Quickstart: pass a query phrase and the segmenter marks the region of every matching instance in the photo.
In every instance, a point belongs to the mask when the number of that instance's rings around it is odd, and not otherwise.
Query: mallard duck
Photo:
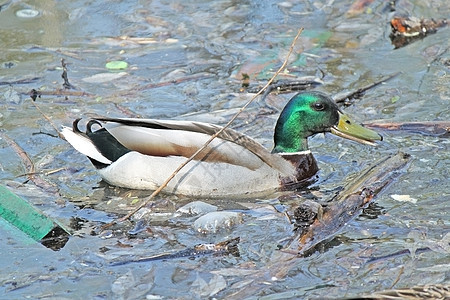
[[[328,96],[319,92],[301,92],[292,97],[283,110],[276,124],[274,134],[274,147],[271,152],[251,138],[234,130],[227,128],[179,172],[165,188],[165,192],[193,196],[224,196],[252,194],[271,190],[291,188],[306,184],[314,177],[318,170],[317,164],[308,146],[307,138],[318,133],[330,132],[339,136],[370,145],[375,145],[375,141],[381,141],[382,137],[377,133],[353,122],[348,116],[344,114]],[[145,119],[100,117],[91,119],[86,124],[86,131],[82,132],[78,126],[80,119],[74,120],[72,128],[63,127],[62,133],[67,141],[77,150],[88,157],[106,182],[112,185],[134,189],[146,189],[153,190],[159,187],[177,167],[198,150],[211,136],[223,127],[201,122]]]

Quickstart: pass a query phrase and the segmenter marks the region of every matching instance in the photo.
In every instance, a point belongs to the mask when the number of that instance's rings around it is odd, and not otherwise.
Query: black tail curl
[[[79,122],[83,119],[78,118],[73,121],[72,128],[73,132],[84,136],[90,140],[101,154],[113,162],[117,160],[122,156],[131,151],[131,150],[122,145],[118,140],[107,131],[104,127],[101,122],[95,119],[90,119],[86,124],[86,132],[81,131],[79,127]],[[89,157],[91,161],[97,169],[103,168],[108,166]],[[91,129],[95,125],[101,127],[96,130]]]
[[[87,122],[86,127],[86,132],[84,132],[80,130],[78,125],[82,118],[78,118],[73,121],[72,128],[73,132],[80,134],[85,134],[88,136],[93,133],[92,128],[93,125],[97,125],[100,126],[100,129],[104,127],[103,126],[99,121],[95,119],[91,119]]]

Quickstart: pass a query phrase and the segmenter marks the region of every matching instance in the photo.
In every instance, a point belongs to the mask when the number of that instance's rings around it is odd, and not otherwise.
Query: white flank
[[[65,138],[76,150],[85,155],[95,160],[105,164],[110,164],[113,162],[107,158],[100,153],[96,147],[91,141],[91,140],[84,136],[73,132],[71,128],[63,126],[61,133]]]

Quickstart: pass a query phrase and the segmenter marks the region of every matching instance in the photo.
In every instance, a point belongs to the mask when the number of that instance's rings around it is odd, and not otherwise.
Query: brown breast
[[[296,154],[280,153],[281,156],[292,164],[293,164],[296,170],[296,174],[295,178],[287,177],[281,177],[280,180],[282,189],[292,189],[304,187],[310,184],[318,178],[315,176],[319,169],[316,161],[314,157],[311,152],[307,153],[300,153]]]

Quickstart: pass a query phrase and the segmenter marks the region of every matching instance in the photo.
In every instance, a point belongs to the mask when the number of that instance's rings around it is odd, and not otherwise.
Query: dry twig
[[[8,145],[13,149],[20,158],[26,170],[26,174],[27,178],[31,181],[37,186],[48,192],[57,193],[57,188],[47,182],[37,175],[34,164],[28,155],[23,148],[19,146],[16,142],[4,133],[0,132],[0,137],[5,140]]]
[[[69,82],[67,72],[67,65],[65,61],[65,59],[61,59],[61,63],[63,70],[63,72],[61,76],[62,77],[64,81],[63,85],[64,89],[76,89],[75,86],[74,86]]]
[[[150,201],[163,190],[172,179],[177,175],[180,170],[192,160],[202,151],[218,136],[228,127],[229,127],[240,114],[260,95],[264,92],[266,88],[270,85],[282,70],[287,66],[288,60],[299,37],[303,30],[303,28],[300,28],[291,45],[289,51],[285,60],[281,66],[277,71],[261,90],[252,97],[230,120],[223,128],[210,137],[210,139],[190,157],[182,164],[168,177],[164,183],[149,196],[143,199],[142,203],[128,214],[118,220],[120,222],[127,220],[143,207],[149,204]],[[103,228],[107,228],[117,223],[114,221],[110,223],[103,226]]]

